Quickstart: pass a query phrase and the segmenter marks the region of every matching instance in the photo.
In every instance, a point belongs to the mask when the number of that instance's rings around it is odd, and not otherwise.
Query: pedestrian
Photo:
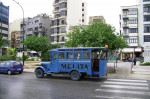
[[[134,65],[136,65],[136,55],[134,55]]]

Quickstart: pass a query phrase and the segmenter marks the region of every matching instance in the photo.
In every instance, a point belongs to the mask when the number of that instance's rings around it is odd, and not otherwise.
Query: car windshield
[[[5,64],[5,62],[1,62],[0,65],[0,66],[4,66]]]
[[[21,62],[14,62],[14,65],[22,65]]]

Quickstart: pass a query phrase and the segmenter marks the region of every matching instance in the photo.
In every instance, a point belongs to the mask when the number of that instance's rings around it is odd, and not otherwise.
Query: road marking
[[[141,98],[137,98],[129,97],[125,97],[113,96],[91,96],[97,98],[98,98],[102,99],[100,98],[111,99],[143,99]]]
[[[137,96],[137,94],[141,95],[145,95],[150,96],[150,92],[144,92],[130,91],[120,90],[116,90],[112,89],[114,90],[108,89],[97,89],[94,91],[104,92],[117,93],[130,94],[136,94]]]
[[[120,82],[108,81],[103,82],[106,84],[115,84],[128,85],[135,85],[148,86],[148,84],[146,83],[137,83],[125,82]]]
[[[120,89],[124,88],[122,89],[136,89],[145,90],[149,90],[149,87],[142,87],[132,86],[128,86],[116,85],[101,85],[101,87],[113,88],[116,89],[116,88]]]
[[[145,80],[134,80],[122,79],[107,79],[109,82],[109,80],[114,81],[118,81],[131,82],[148,82]]]

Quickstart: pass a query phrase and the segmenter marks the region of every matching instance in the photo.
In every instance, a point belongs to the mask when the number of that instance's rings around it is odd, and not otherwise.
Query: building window
[[[150,33],[150,26],[144,26],[144,33]]]
[[[82,7],[84,7],[84,3],[82,3]]]
[[[150,6],[147,6],[143,8],[143,11],[149,13],[150,11]]]
[[[84,22],[84,19],[82,19],[82,22]]]
[[[150,35],[144,35],[144,42],[150,42]]]
[[[65,16],[67,16],[67,11],[66,10],[62,10],[60,13],[60,17]]]
[[[129,33],[138,33],[138,29],[136,28],[130,28],[129,31]]]
[[[137,18],[132,18],[134,19],[129,19],[129,24],[137,24],[138,22],[137,23]]]
[[[84,16],[84,14],[81,15]]]
[[[84,9],[81,10],[84,11]]]
[[[129,41],[129,43],[138,43],[138,39],[136,38],[130,38]]]
[[[35,20],[35,23],[38,23],[39,21],[40,20]]]
[[[66,33],[66,28],[61,28],[61,33]]]
[[[129,15],[137,15],[137,10],[135,9],[133,9],[129,11]]]
[[[150,16],[144,16],[144,20],[145,22],[150,21]]]
[[[66,20],[61,20],[61,24],[63,25],[66,24]]]
[[[67,7],[67,3],[65,2],[59,4],[59,9],[66,8]]]

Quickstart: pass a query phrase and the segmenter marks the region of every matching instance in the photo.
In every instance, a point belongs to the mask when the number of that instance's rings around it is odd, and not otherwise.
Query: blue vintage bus
[[[101,78],[103,75],[107,75],[107,48],[105,47],[90,47],[88,48],[62,48],[51,50],[49,51],[50,55],[50,62],[41,62],[41,66],[39,66],[35,69],[35,73],[38,78],[40,78],[44,77],[44,74],[50,75],[54,73],[56,74],[61,73],[65,73],[69,74],[72,80],[80,80],[81,76],[89,75],[92,79],[92,77],[97,77]]]

